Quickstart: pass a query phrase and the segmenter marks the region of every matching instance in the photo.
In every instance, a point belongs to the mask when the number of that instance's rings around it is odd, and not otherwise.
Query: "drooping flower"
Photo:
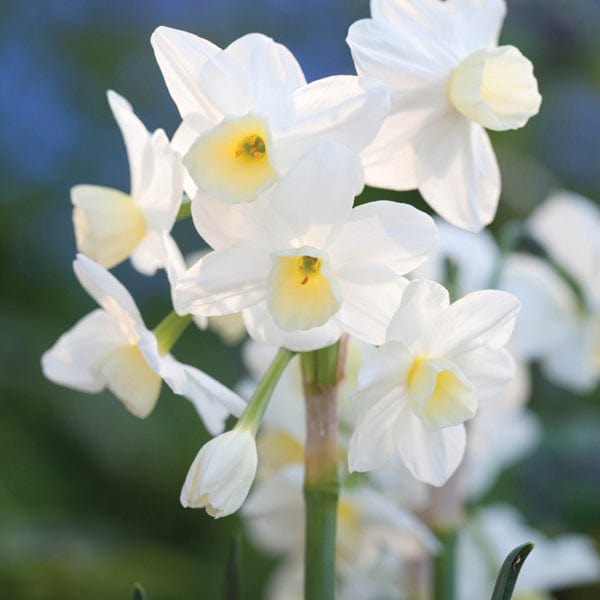
[[[255,476],[257,465],[257,454],[254,433],[243,427],[237,427],[212,439],[201,448],[188,471],[180,496],[181,503],[184,507],[205,508],[208,514],[216,518],[223,517],[233,513],[239,508],[245,499]]]
[[[359,21],[351,25],[348,39],[358,74],[377,78],[387,85],[392,95],[391,110],[376,139],[363,154],[367,183],[379,187],[400,190],[418,188],[426,201],[445,219],[457,226],[476,231],[492,221],[496,211],[500,190],[500,174],[492,147],[484,129],[503,130],[520,128],[538,111],[541,101],[531,63],[513,46],[497,46],[499,33],[505,13],[505,0],[372,0],[371,5],[372,18]]]
[[[432,249],[436,241],[436,229],[430,217],[410,206],[380,200],[352,209],[354,196],[363,188],[362,169],[356,156],[339,144],[323,142],[285,175],[273,191],[252,204],[223,205],[215,201],[202,203],[195,208],[194,222],[201,235],[215,250],[192,267],[176,286],[175,308],[181,314],[190,313],[210,316],[242,311],[250,335],[260,342],[302,351],[319,348],[335,342],[344,331],[370,343],[382,343],[388,321],[398,305],[401,290],[405,282],[401,275],[417,267]]]
[[[95,393],[107,388],[136,416],[144,418],[152,412],[160,393],[162,378],[176,394],[183,395],[191,401],[210,432],[214,434],[223,430],[225,420],[230,413],[238,415],[243,411],[245,404],[239,396],[198,369],[178,362],[168,353],[180,330],[181,318],[174,315],[174,323],[170,328],[168,322],[153,332],[147,329],[136,305],[128,291],[113,275],[83,255],[79,255],[74,262],[75,274],[86,291],[101,307],[83,318],[60,338],[42,357],[42,366],[45,376],[56,383],[81,391]]]
[[[465,448],[465,429],[463,423],[474,416],[480,399],[499,392],[513,374],[513,363],[504,346],[510,337],[519,308],[518,300],[509,293],[489,290],[472,293],[450,305],[447,290],[438,284],[423,280],[413,280],[405,290],[400,307],[389,325],[385,343],[364,366],[359,377],[360,387],[356,395],[359,413],[356,427],[350,443],[348,460],[350,471],[367,471],[379,467],[397,453],[416,478],[433,485],[442,485],[456,469],[463,456]]]
[[[187,180],[186,190],[192,199],[198,189],[224,202],[235,203],[253,201],[259,193],[273,185],[283,173],[311,148],[324,139],[335,140],[358,152],[374,138],[389,108],[388,90],[376,82],[353,76],[334,76],[307,84],[299,64],[287,48],[260,34],[249,34],[235,41],[223,50],[208,41],[189,33],[160,26],[152,35],[153,49],[170,93],[179,110],[183,121],[173,140],[174,146],[184,155],[184,163],[191,178]]]
[[[114,91],[108,91],[108,100],[115,118],[121,130],[126,146],[131,176],[131,190],[129,194],[111,188],[93,185],[78,185],[72,188],[73,220],[78,250],[106,268],[110,268],[130,257],[134,267],[143,274],[151,275],[160,267],[164,266],[162,234],[172,229],[181,201],[183,190],[183,169],[180,156],[170,147],[168,138],[160,128],[151,135],[134,113],[129,103]]]

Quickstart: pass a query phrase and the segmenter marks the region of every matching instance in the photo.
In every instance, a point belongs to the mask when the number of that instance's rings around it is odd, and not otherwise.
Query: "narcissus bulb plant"
[[[354,76],[333,76],[308,84],[300,66],[288,49],[262,34],[248,34],[223,49],[193,34],[160,26],[152,35],[152,45],[167,86],[183,120],[173,140],[174,146],[184,157],[184,163],[191,179],[186,183],[186,192],[193,199],[198,189],[223,202],[234,203],[253,202],[259,193],[272,186],[302,155],[325,139],[336,140],[357,153],[374,138],[389,109],[389,95],[385,87],[375,81]]]
[[[355,430],[350,443],[348,459],[350,471],[368,471],[383,465],[394,455],[398,454],[413,475],[419,480],[438,486],[442,485],[456,469],[464,454],[466,437],[464,423],[475,415],[479,400],[501,390],[513,374],[514,367],[511,357],[504,347],[510,336],[520,307],[517,298],[505,292],[490,290],[472,293],[451,304],[445,288],[433,282],[415,279],[404,291],[400,307],[390,322],[385,342],[365,365],[359,376],[360,387],[356,395],[359,413]]]
[[[401,190],[418,188],[424,198],[439,215],[456,226],[477,232],[494,218],[500,193],[500,172],[485,128],[500,131],[522,127],[539,110],[541,99],[531,63],[514,45],[498,46],[498,39],[506,8],[503,0],[372,0],[371,5],[372,18],[356,22],[350,28],[347,40],[359,74],[380,79],[392,94],[392,108],[376,139],[363,153],[367,183],[378,187]]]
[[[109,103],[125,141],[131,176],[131,190],[129,194],[110,188],[93,185],[78,185],[72,188],[73,220],[78,250],[104,267],[110,268],[130,257],[134,267],[143,274],[152,275],[157,269],[166,266],[161,235],[170,232],[175,222],[182,197],[184,172],[179,154],[173,151],[164,131],[160,129],[151,134],[133,112],[130,104],[115,92],[108,91]]]
[[[54,382],[78,390],[94,393],[107,388],[136,416],[144,419],[151,413],[159,396],[163,378],[174,392],[185,396],[192,402],[209,431],[217,433],[223,430],[225,420],[229,414],[241,414],[246,404],[236,394],[196,368],[179,363],[168,352],[187,323],[175,315],[168,317],[153,332],[147,329],[132,297],[120,282],[106,270],[83,255],[79,255],[72,266],[83,288],[102,306],[83,318],[57,341],[42,357],[42,367],[45,375]]]

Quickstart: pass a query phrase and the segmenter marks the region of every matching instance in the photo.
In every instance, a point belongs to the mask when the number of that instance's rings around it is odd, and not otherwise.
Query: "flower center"
[[[502,46],[491,50],[481,49],[468,56],[452,72],[449,83],[448,94],[451,104],[463,115],[489,129],[498,130],[516,129],[524,126],[528,119],[538,113],[541,101],[531,62],[512,46]]]
[[[328,269],[327,258],[325,254],[313,248],[305,247],[273,254],[272,258],[273,264],[267,283],[268,287],[267,300],[270,311],[277,325],[287,331],[308,329],[323,325],[340,309],[341,301],[337,285]]]
[[[234,156],[239,159],[243,159],[253,161],[262,159],[266,157],[266,146],[265,142],[261,136],[257,134],[252,134],[242,141]]]
[[[454,363],[445,359],[437,359],[426,357],[418,357],[413,363],[407,377],[407,384],[412,408],[417,416],[423,420],[428,427],[435,429],[457,425],[474,416],[476,411],[477,403],[474,393],[474,388]]]
[[[267,123],[262,117],[250,114],[240,118],[228,118],[216,127],[202,134],[192,146],[184,158],[184,164],[198,188],[207,192],[223,202],[233,203],[252,202],[259,193],[272,185],[277,179],[277,173],[271,163],[269,150],[270,138]]]

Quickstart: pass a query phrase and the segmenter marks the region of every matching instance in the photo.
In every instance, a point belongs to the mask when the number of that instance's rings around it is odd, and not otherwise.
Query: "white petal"
[[[163,130],[157,130],[152,135],[150,142],[150,158],[147,170],[144,174],[144,181],[135,199],[137,204],[144,213],[146,223],[149,228],[160,232],[165,231],[169,232],[173,226],[182,200],[184,171],[181,162],[181,156],[172,149]]]
[[[505,0],[468,0],[464,2],[453,2],[454,7],[456,27],[459,31],[462,38],[465,49],[469,51],[487,47],[491,48],[497,45],[500,32],[506,12]]]
[[[155,274],[156,270],[165,266],[166,259],[161,234],[156,231],[150,231],[136,248],[131,255],[131,260],[132,264],[137,271],[145,275],[150,276]]]
[[[162,26],[156,29],[150,38],[156,58],[170,93],[183,118],[190,113],[199,112],[212,120],[222,118],[222,114],[216,111],[207,103],[201,86],[202,82],[200,76],[203,67],[210,58],[220,53],[221,49],[210,42],[192,34],[182,31]]]
[[[364,204],[352,210],[350,217],[330,250],[333,269],[357,262],[379,262],[391,268],[399,275],[409,272],[421,264],[433,250],[437,240],[437,229],[429,216],[409,205],[386,201],[377,201]]]
[[[473,348],[486,345],[496,349],[505,345],[510,337],[520,308],[520,304],[516,297],[509,293],[493,290],[485,290],[470,294],[453,303],[445,312],[436,332],[436,348],[439,355],[449,356],[453,354],[459,354]]]
[[[459,369],[463,372],[468,381],[475,387],[477,398],[481,400],[503,401],[507,394],[508,385],[515,374],[515,363],[509,352],[505,348],[493,349],[481,347],[456,357],[454,360]]]
[[[534,237],[555,260],[572,275],[585,290],[594,289],[594,283],[600,275],[600,246],[597,241],[594,248],[594,241],[598,239],[598,232],[600,228],[600,209],[590,200],[577,194],[565,190],[552,193],[542,205],[538,207],[528,221],[528,229]]]
[[[281,180],[270,195],[270,200],[274,208],[292,228],[295,235],[302,245],[321,247],[325,246],[330,235],[345,223],[352,208],[354,197],[361,192],[364,184],[361,164],[357,156],[342,145],[332,142],[321,142],[317,147],[303,156]]]
[[[392,278],[385,282],[366,283],[338,276],[337,280],[339,284],[343,301],[340,311],[333,317],[344,331],[370,344],[381,345],[385,340],[387,328],[392,317],[399,305],[406,282],[394,276],[392,271]],[[361,275],[360,271],[368,269],[368,265],[361,265],[359,269],[356,265],[354,275],[358,277]]]
[[[192,203],[192,215],[196,229],[206,242],[217,251],[232,245],[241,239],[252,241],[260,244],[267,248],[278,249],[289,247],[290,240],[294,239],[294,234],[289,224],[282,220],[278,214],[271,209],[269,202],[266,198],[260,198],[250,204],[229,204],[221,202],[206,194],[200,193],[194,199]]]
[[[271,267],[270,255],[262,248],[249,242],[241,241],[227,248],[211,252],[195,264],[180,280],[175,288],[175,307],[179,314],[198,314],[206,316],[212,316],[237,312],[264,299],[266,292],[266,280]]]
[[[104,382],[98,373],[97,365],[107,354],[119,347],[128,343],[127,339],[116,325],[113,317],[103,310],[97,309],[80,320],[69,330],[60,337],[57,341],[42,357],[42,369],[45,376],[55,383],[75,389],[87,392],[100,392],[104,387]]]
[[[230,413],[239,417],[247,404],[239,396],[211,377],[198,369],[178,362],[170,354],[161,358],[161,375],[170,388],[177,394],[184,396],[191,401],[200,417],[203,421],[210,434],[215,435],[223,431],[226,420]]]
[[[272,119],[277,119],[277,112],[290,113],[292,108],[291,95],[297,89],[307,84],[300,65],[290,51],[284,46],[263,35],[254,33],[246,35],[231,43],[225,50],[228,54],[235,58],[248,74],[250,80],[253,84],[253,92],[252,105],[258,111],[268,115]]]
[[[401,388],[393,388],[382,396],[380,386],[361,390],[354,395],[355,401],[364,407],[360,412],[355,429],[350,440],[348,452],[348,467],[350,472],[357,471],[368,471],[378,468],[387,462],[396,451],[397,446],[396,433],[397,422],[407,401],[405,390]]]
[[[420,280],[413,280],[404,290],[400,306],[390,323],[387,334],[387,340],[401,342],[411,347],[420,340],[429,340],[437,330],[439,321],[449,305],[449,296],[447,290],[442,286],[432,281]],[[426,348],[417,346],[413,350],[420,354],[426,352]]]
[[[395,432],[397,449],[404,463],[416,479],[435,486],[442,486],[454,472],[463,459],[466,443],[466,438],[464,424],[437,430],[431,430],[419,418],[414,415],[410,407],[406,406],[397,420]]]
[[[143,325],[143,320],[133,299],[126,289],[113,275],[96,263],[82,255],[78,254],[73,266],[76,275],[81,284],[91,297],[110,314],[115,318],[122,330],[132,343],[137,342],[137,334],[134,329],[138,325]]]
[[[473,231],[478,231],[492,221],[496,212],[500,191],[500,175],[496,159],[487,134],[481,126],[468,120],[457,113],[445,117],[428,126],[423,132],[416,145],[417,161],[417,178],[420,191],[424,198],[437,213],[449,222],[459,227]]]
[[[266,302],[262,302],[243,311],[244,322],[250,336],[258,342],[275,346],[282,346],[294,351],[301,352],[314,350],[331,345],[339,339],[342,333],[338,324],[331,320],[322,326],[303,331],[294,331],[288,332],[281,329],[276,325],[267,307]]]
[[[130,345],[118,348],[105,357],[100,367],[100,373],[107,387],[117,398],[123,402],[128,410],[139,418],[144,418],[151,413],[159,397],[162,382],[160,376],[153,371],[136,345]]]
[[[389,110],[389,93],[378,81],[351,76],[335,76],[319,80],[297,90],[294,95],[294,122],[287,131],[274,132],[274,140],[276,147],[276,161],[283,168],[288,167],[318,142],[325,139],[333,140],[346,146],[357,153],[372,141]]]
[[[521,303],[522,307],[511,343],[525,359],[535,359],[557,349],[572,331],[574,318],[577,313],[577,300],[572,290],[568,285],[547,262],[540,258],[524,253],[511,253],[505,259],[498,287],[517,296]]]
[[[109,103],[114,116],[118,124],[124,139],[129,163],[131,182],[131,194],[135,197],[141,187],[147,162],[149,158],[149,151],[150,135],[146,128],[140,120],[134,113],[130,103],[124,98],[110,89],[107,93]]]
[[[146,235],[146,227],[144,215],[131,196],[114,189],[90,185],[79,185],[71,188],[71,199],[74,206],[73,219],[77,249],[107,268],[111,268],[126,259],[134,250]]]

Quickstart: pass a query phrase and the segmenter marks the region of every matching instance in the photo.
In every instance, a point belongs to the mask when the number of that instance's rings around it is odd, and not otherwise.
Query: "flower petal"
[[[231,414],[239,417],[247,404],[239,396],[213,378],[194,367],[180,363],[171,356],[167,355],[160,358],[161,375],[174,393],[184,396],[191,402],[211,435],[215,435],[223,431],[227,417]]]
[[[456,112],[428,125],[423,131],[418,143],[415,147],[417,155],[417,178],[420,191],[426,201],[441,216],[449,222],[459,227],[473,231],[478,231],[491,222],[495,214],[500,193],[500,175],[496,159],[487,134],[481,126],[466,119]]]
[[[330,250],[333,271],[346,264],[365,262],[376,262],[384,264],[392,269],[399,275],[409,272],[419,266],[433,250],[437,240],[437,230],[433,221],[429,216],[409,205],[386,201],[378,201],[365,204],[353,209],[350,216]]]
[[[405,389],[396,386],[382,395],[380,386],[376,385],[359,391],[354,396],[355,400],[360,405],[357,423],[349,443],[348,456],[348,467],[350,472],[359,471],[370,471],[383,465],[395,454],[397,443],[395,436],[395,432],[397,421],[407,400]]]
[[[99,265],[83,255],[78,254],[73,266],[76,276],[83,287],[96,302],[115,318],[124,334],[128,336],[131,343],[136,343],[138,335],[135,331],[136,325],[143,325],[143,320],[133,299],[124,286],[110,273]]]
[[[42,369],[45,377],[57,384],[86,392],[99,392],[105,387],[103,379],[99,375],[97,366],[101,359],[117,348],[128,343],[127,339],[116,325],[112,316],[103,310],[98,309],[84,317],[58,339],[56,343],[42,356]]]
[[[402,413],[397,417],[395,431],[395,438],[397,449],[404,463],[416,479],[435,486],[442,486],[456,470],[464,455],[466,444],[466,436],[464,424],[437,430],[430,430],[412,411],[408,405],[404,405]]]
[[[322,326],[303,331],[285,331],[277,327],[268,309],[266,302],[261,302],[243,311],[244,322],[250,336],[258,342],[275,346],[284,347],[297,352],[310,351],[325,347],[332,344],[338,340],[342,333],[338,324],[332,319]]]
[[[435,346],[437,355],[449,358],[475,348],[486,345],[494,349],[500,348],[506,344],[512,332],[520,307],[518,299],[513,295],[506,292],[491,290],[483,290],[468,295],[455,302],[445,311],[444,316],[437,328]]]
[[[131,195],[136,197],[142,184],[143,176],[148,158],[149,149],[150,135],[146,128],[140,120],[134,113],[130,103],[123,97],[111,90],[108,90],[107,95],[110,107],[121,131],[126,147],[129,164],[131,180]]]
[[[387,334],[387,341],[395,341],[410,345],[421,339],[427,340],[431,338],[437,330],[439,321],[442,315],[449,307],[449,296],[447,290],[442,286],[432,281],[422,280],[412,280],[404,290],[400,307],[390,322]],[[425,348],[415,348],[416,353],[427,353]]]
[[[120,347],[107,355],[100,366],[100,373],[107,387],[117,398],[123,402],[128,410],[139,418],[144,418],[151,413],[159,397],[162,382],[160,377],[149,365],[136,345],[129,345]]]
[[[156,29],[150,38],[156,58],[172,98],[176,104],[182,117],[197,112],[212,120],[222,118],[222,114],[215,111],[206,101],[201,85],[200,72],[207,61],[212,57],[220,53],[221,49],[210,42],[187,32],[161,26]]]
[[[328,139],[342,144],[357,153],[373,140],[389,110],[389,92],[376,80],[351,76],[334,76],[318,80],[297,90],[293,97],[295,118],[292,126],[285,131],[273,132],[276,149],[276,162],[284,169],[290,166],[320,140]]]
[[[295,235],[302,245],[321,247],[325,245],[330,234],[345,223],[352,208],[354,197],[360,193],[364,184],[362,168],[358,157],[344,146],[334,142],[321,142],[316,148],[304,155],[282,179],[270,195],[270,201],[274,209],[292,228]]]
[[[175,308],[179,314],[197,314],[207,316],[212,316],[237,312],[262,300],[266,293],[266,280],[271,267],[270,255],[264,249],[250,242],[241,241],[229,247],[210,253],[196,263],[179,281],[174,290]]]

